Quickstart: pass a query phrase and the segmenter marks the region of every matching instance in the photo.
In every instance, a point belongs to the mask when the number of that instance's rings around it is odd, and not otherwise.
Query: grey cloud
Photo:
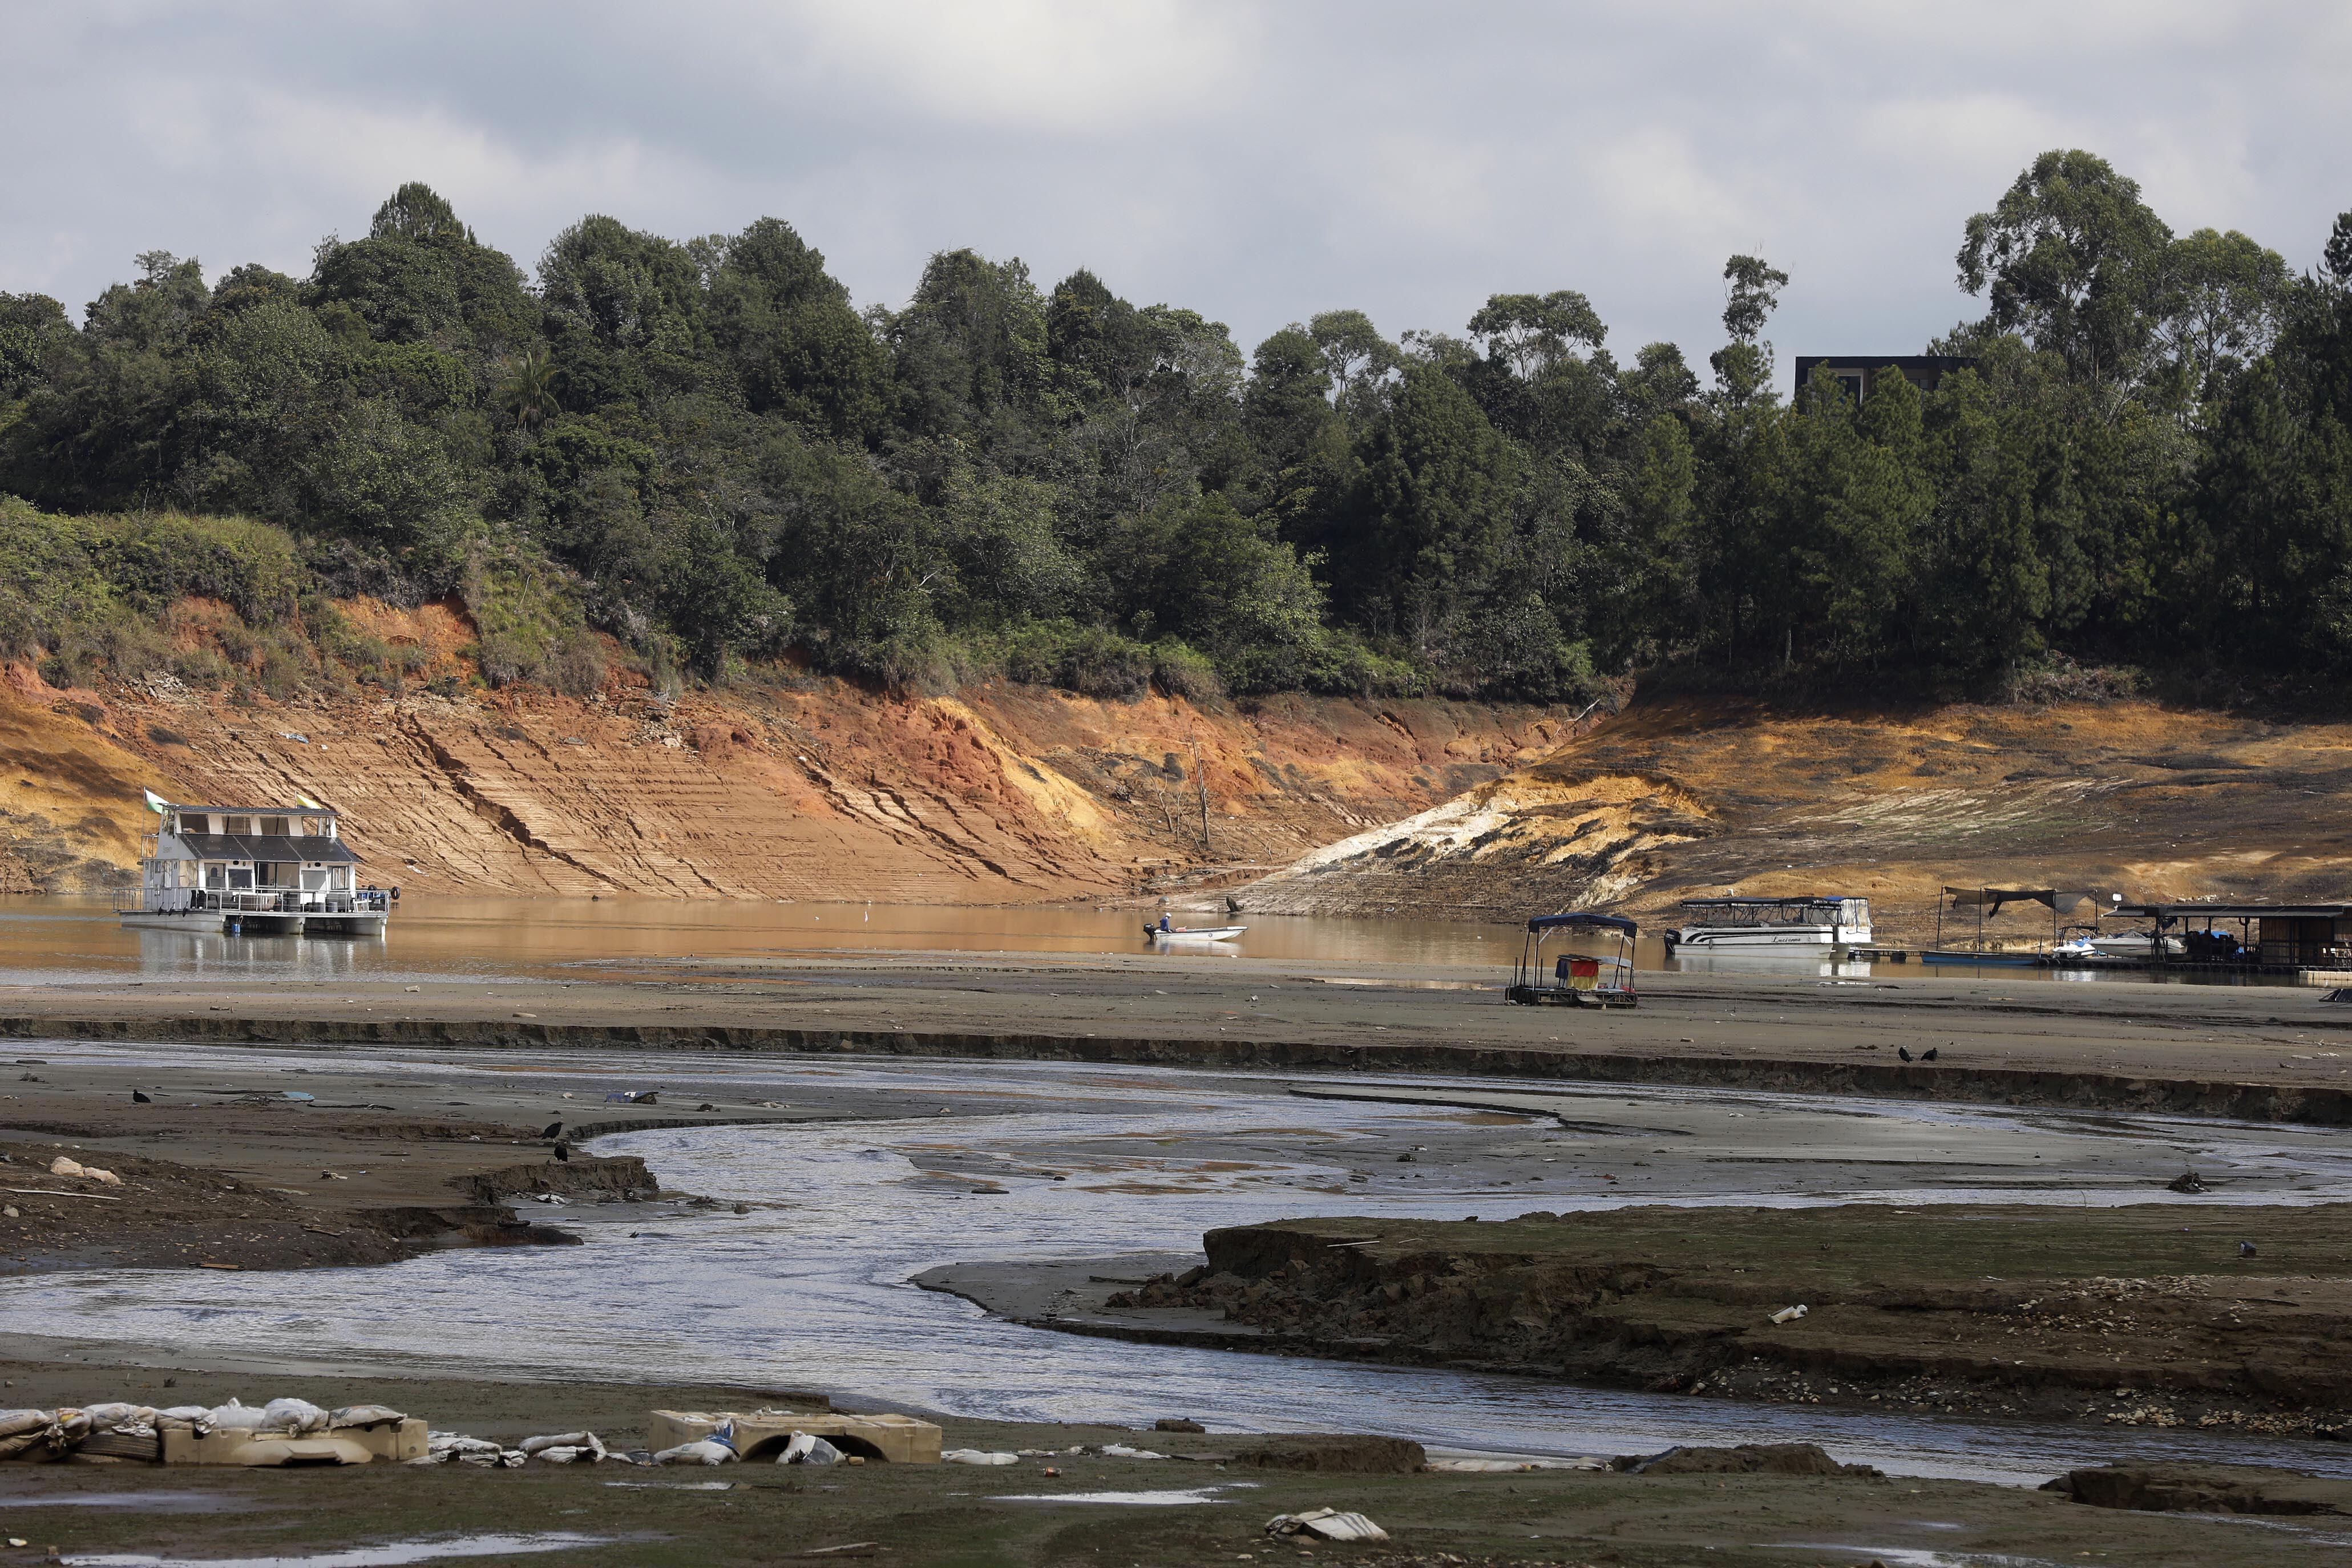
[[[0,114],[15,154],[0,180],[0,288],[48,291],[79,307],[151,247],[201,256],[214,271],[249,258],[299,271],[321,233],[357,231],[393,183],[421,177],[448,194],[481,235],[530,265],[556,228],[592,209],[675,236],[733,229],[772,212],[820,247],[862,302],[902,301],[929,252],[960,245],[1026,258],[1043,281],[1087,264],[1130,298],[1186,303],[1230,323],[1245,345],[1287,321],[1342,304],[1368,309],[1385,329],[1456,329],[1489,291],[1577,287],[1595,300],[1620,353],[1663,336],[1699,359],[1719,340],[1720,260],[1731,249],[1759,249],[1795,277],[1771,333],[1783,352],[1906,352],[1978,308],[1952,282],[1958,227],[2044,145],[2088,145],[2137,176],[2174,227],[2239,226],[2307,266],[2336,210],[2352,203],[2341,174],[2352,27],[2331,9],[2291,5],[1725,5],[1087,4],[1084,0],[865,0],[864,5],[478,5],[392,0],[352,9],[271,4],[58,7],[6,0],[0,21],[20,68]]]

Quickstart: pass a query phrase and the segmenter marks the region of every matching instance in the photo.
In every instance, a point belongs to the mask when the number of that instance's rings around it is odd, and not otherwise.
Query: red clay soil
[[[1246,710],[1154,697],[1121,703],[1037,688],[985,686],[951,698],[888,697],[831,680],[795,678],[665,700],[618,673],[585,702],[516,687],[493,693],[450,680],[433,691],[227,702],[163,678],[106,690],[56,691],[20,664],[0,679],[0,891],[82,889],[135,864],[145,787],[188,803],[268,804],[306,794],[340,808],[369,877],[415,891],[995,902],[1111,898],[1179,882],[1244,880],[1331,839],[1421,810],[1547,753],[1570,732],[1570,714],[1543,707],[1278,698]],[[448,628],[411,611],[409,639],[446,662]]]

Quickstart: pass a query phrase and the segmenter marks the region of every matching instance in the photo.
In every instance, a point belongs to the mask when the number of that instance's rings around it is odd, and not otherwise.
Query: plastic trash
[[[1017,1463],[1019,1456],[1010,1452],[993,1452],[965,1448],[943,1452],[940,1457],[943,1463],[982,1466],[1004,1466]]]
[[[54,1158],[48,1168],[49,1173],[69,1177],[77,1177],[85,1174],[85,1169],[80,1163],[68,1156],[60,1155]]]
[[[1280,1537],[1306,1534],[1330,1541],[1356,1541],[1377,1542],[1389,1540],[1388,1533],[1364,1515],[1325,1508],[1297,1514],[1277,1515],[1265,1525],[1265,1534]]]
[[[842,1451],[824,1438],[807,1433],[795,1432],[791,1434],[785,1446],[779,1453],[775,1462],[781,1464],[834,1465],[839,1463],[844,1457]]]
[[[245,1406],[233,1397],[223,1405],[208,1411],[204,1418],[196,1424],[200,1432],[212,1430],[253,1431],[260,1429],[265,1422],[263,1409]]]
[[[1770,1315],[1769,1321],[1776,1325],[1786,1323],[1801,1319],[1807,1315],[1809,1310],[1803,1303],[1780,1310]]]
[[[263,1429],[305,1435],[326,1431],[330,1423],[329,1412],[305,1399],[284,1397],[269,1401],[261,1411]]]
[[[1146,1460],[1165,1459],[1165,1455],[1120,1444],[1105,1444],[1098,1450],[1104,1457]]]

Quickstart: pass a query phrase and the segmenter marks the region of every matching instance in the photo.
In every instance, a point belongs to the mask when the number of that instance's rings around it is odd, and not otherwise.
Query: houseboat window
[[[329,885],[329,872],[323,868],[307,868],[301,872],[301,889],[308,894],[327,890]]]
[[[288,837],[289,832],[289,819],[282,817],[268,817],[261,819],[260,831],[263,836],[277,837]]]
[[[204,867],[204,886],[207,889],[216,890],[222,889],[226,887],[225,868],[217,864],[208,864]]]
[[[226,832],[231,835],[250,837],[255,833],[254,819],[249,816],[232,816],[227,818]]]
[[[232,868],[227,870],[228,890],[251,890],[254,885],[254,871],[249,868]]]

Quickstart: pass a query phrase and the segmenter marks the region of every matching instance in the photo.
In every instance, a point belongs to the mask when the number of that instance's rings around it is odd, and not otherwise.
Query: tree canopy
[[[903,306],[857,309],[812,243],[782,218],[681,241],[591,214],[557,235],[527,274],[422,183],[394,191],[357,241],[322,241],[306,278],[152,252],[73,320],[56,300],[0,292],[0,491],[73,517],[178,511],[255,520],[289,532],[323,593],[410,601],[457,595],[505,639],[486,677],[550,680],[592,627],[653,668],[719,682],[778,659],[867,679],[948,684],[989,673],[1108,693],[1307,689],[1564,699],[1635,669],[1680,665],[1744,679],[1864,668],[1970,683],[2050,658],[2294,664],[2340,673],[2352,655],[2352,213],[2300,242],[2309,271],[2239,232],[2174,233],[2127,177],[2090,152],[2048,152],[1959,229],[1958,283],[1984,312],[1924,349],[1967,362],[1930,389],[1881,372],[1860,405],[1833,379],[1777,388],[1769,322],[1790,276],[1755,255],[1727,259],[1722,342],[1706,385],[1671,343],[1612,354],[1601,309],[1573,287],[1496,292],[1460,327],[1384,335],[1362,311],[1335,306],[1243,349],[1223,325],[1177,303],[1136,303],[1086,268],[1045,288],[1020,260],[951,248],[931,258]]]

